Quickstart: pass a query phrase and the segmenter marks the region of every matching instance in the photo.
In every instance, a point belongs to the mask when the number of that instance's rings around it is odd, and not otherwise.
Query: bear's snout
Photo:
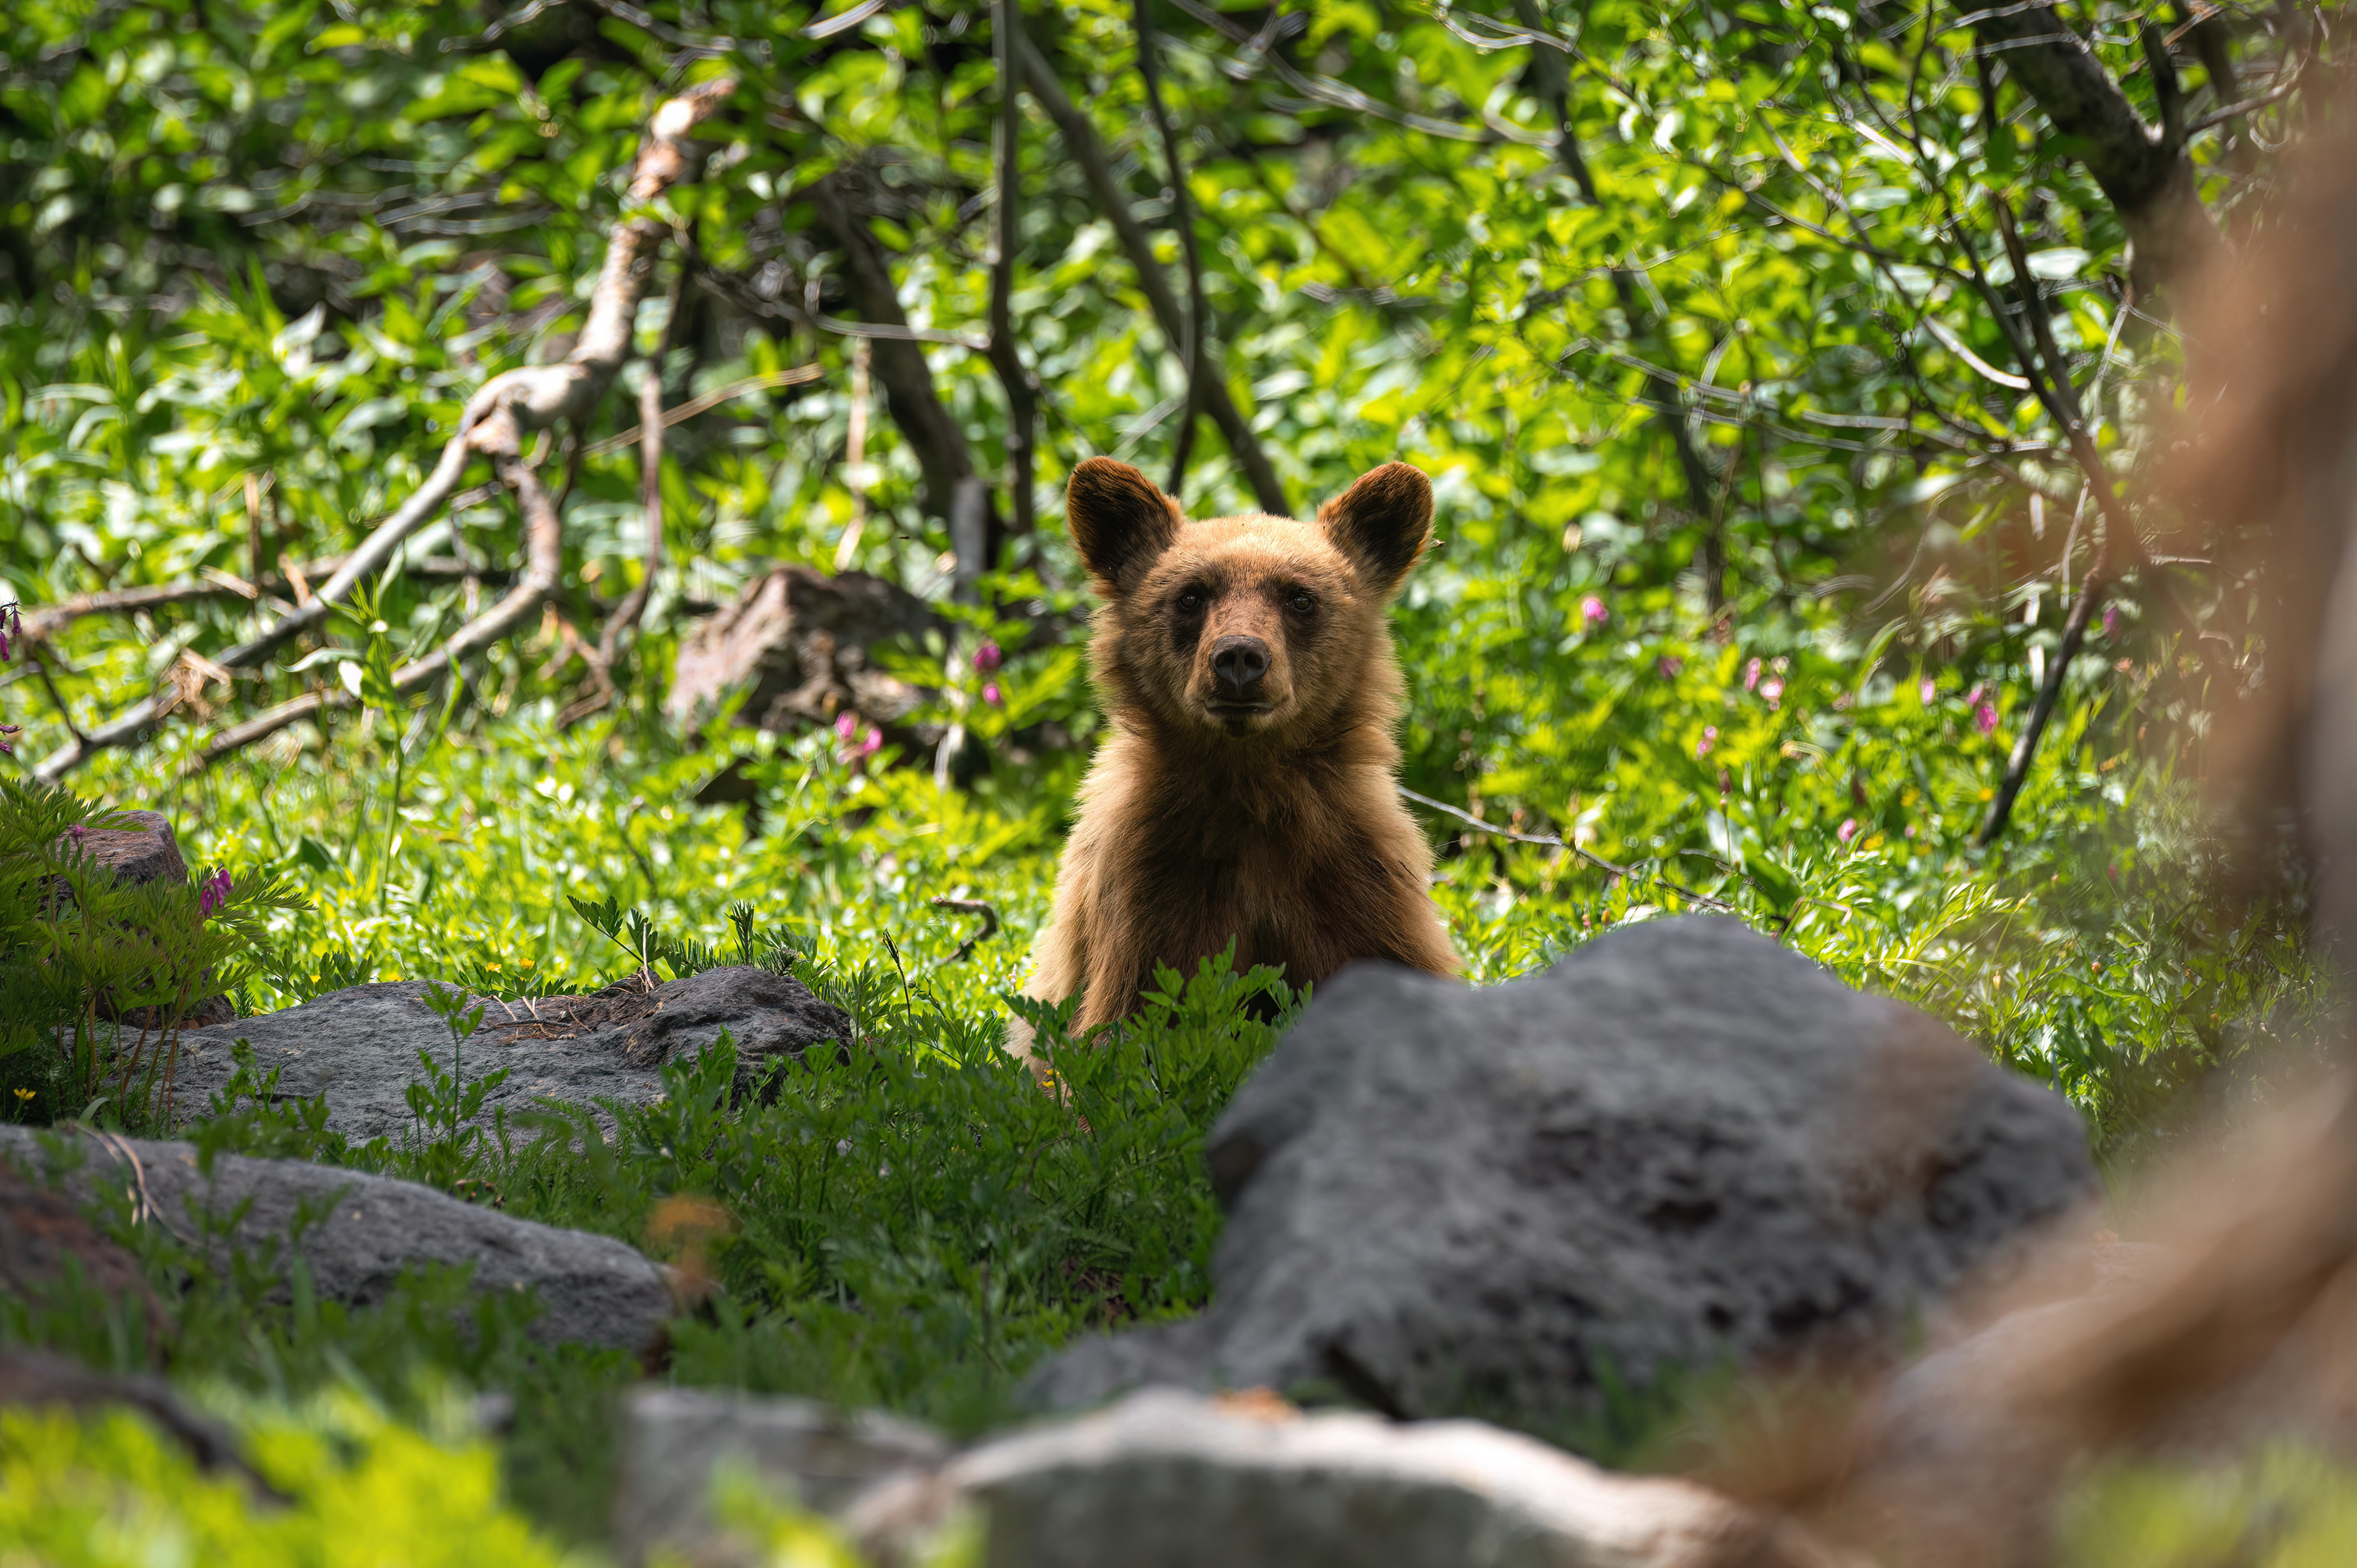
[[[1225,701],[1250,701],[1256,698],[1272,662],[1266,642],[1255,637],[1232,635],[1220,638],[1211,650],[1211,662],[1219,696]]]

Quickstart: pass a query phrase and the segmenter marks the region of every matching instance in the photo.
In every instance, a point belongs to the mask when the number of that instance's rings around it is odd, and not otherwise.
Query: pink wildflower
[[[1781,679],[1772,676],[1760,685],[1760,693],[1772,710],[1780,707],[1781,698],[1785,686]]]
[[[1836,832],[1837,840],[1841,843],[1846,844],[1856,837],[1858,831],[1858,825],[1854,818],[1844,819]]]
[[[847,711],[838,715],[834,726],[834,732],[840,739],[847,743],[853,740],[857,733],[858,724],[856,714]]]
[[[1762,669],[1762,660],[1755,656],[1748,662],[1743,680],[1743,687],[1748,692],[1753,691],[1758,685]]]
[[[227,902],[232,886],[230,872],[221,867],[207,876],[199,886],[199,912],[200,920],[208,918]]]
[[[1003,652],[994,642],[985,642],[975,650],[973,659],[973,666],[978,671],[987,674],[997,670],[1003,662]]]
[[[2103,613],[2102,621],[2104,635],[2108,639],[2115,639],[2119,633],[2120,615],[2117,606],[2106,606]],[[5,657],[5,646],[0,646],[0,657]]]
[[[1708,754],[1711,750],[1718,735],[1716,726],[1706,726],[1701,738],[1696,746],[1695,755],[1699,757]]]
[[[1920,696],[1921,703],[1926,706],[1932,705],[1936,699],[1936,686],[1932,680],[1926,678],[1921,682]]]
[[[1986,736],[1993,735],[1997,726],[1998,717],[1993,703],[1984,701],[1976,708],[1974,714],[1974,722],[1979,733]]]
[[[985,683],[982,691],[982,698],[985,703],[993,706],[999,705],[1003,701],[1003,694],[997,683],[994,682]]]
[[[883,739],[879,728],[870,727],[859,745],[858,751],[862,757],[871,756],[880,748]]]
[[[1657,660],[1657,671],[1661,679],[1665,681],[1674,680],[1683,670],[1683,659],[1670,656],[1663,656]]]
[[[1601,599],[1594,596],[1589,596],[1583,598],[1580,608],[1583,631],[1592,630],[1605,624],[1610,618],[1609,610]]]
[[[85,841],[86,828],[81,823],[74,823],[69,829],[69,832],[75,844],[79,846]]]

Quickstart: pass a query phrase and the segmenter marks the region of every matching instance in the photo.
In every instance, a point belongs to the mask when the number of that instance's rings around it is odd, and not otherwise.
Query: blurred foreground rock
[[[206,1176],[190,1144],[59,1133],[72,1167],[53,1169],[34,1130],[0,1126],[0,1157],[84,1206],[119,1196],[143,1223],[158,1224],[187,1246],[213,1252],[231,1245],[249,1256],[291,1262],[285,1241],[307,1218],[292,1249],[305,1261],[318,1298],[363,1306],[385,1298],[405,1268],[421,1263],[471,1265],[476,1294],[535,1290],[545,1309],[533,1330],[545,1343],[576,1341],[642,1352],[655,1345],[673,1302],[663,1269],[631,1248],[608,1238],[515,1219],[423,1186],[301,1162],[220,1155]]]
[[[545,998],[510,1004],[484,998],[481,1027],[459,1048],[459,1067],[469,1080],[503,1067],[511,1074],[487,1100],[484,1116],[503,1106],[511,1119],[544,1097],[583,1105],[603,1098],[644,1104],[660,1093],[662,1066],[700,1054],[726,1028],[737,1045],[740,1092],[779,1057],[799,1062],[811,1045],[850,1040],[849,1019],[795,979],[756,967],[727,966],[645,989],[629,981],[591,996]],[[428,982],[400,982],[359,986],[324,995],[299,1006],[184,1035],[175,1081],[175,1112],[183,1118],[199,1115],[233,1072],[232,1047],[241,1037],[252,1043],[260,1073],[281,1069],[280,1096],[327,1097],[329,1127],[359,1141],[384,1135],[398,1141],[413,1122],[405,1087],[423,1079],[421,1049],[447,1069],[452,1055],[448,1028],[424,999]]]
[[[0,1409],[66,1409],[87,1413],[115,1405],[135,1411],[185,1449],[200,1468],[210,1471],[226,1470],[241,1476],[258,1495],[284,1501],[240,1455],[232,1434],[219,1423],[185,1406],[162,1380],[145,1376],[119,1377],[100,1373],[66,1359],[38,1352],[9,1348],[0,1349]]]
[[[1533,1439],[1469,1421],[1398,1426],[1364,1414],[1305,1414],[1270,1397],[1218,1399],[1156,1389],[1099,1413],[985,1442],[944,1461],[937,1438],[873,1416],[830,1420],[802,1402],[728,1399],[664,1391],[633,1396],[618,1496],[618,1546],[626,1563],[644,1563],[661,1547],[702,1568],[733,1568],[764,1560],[754,1543],[713,1527],[706,1499],[720,1466],[731,1458],[771,1492],[834,1516],[877,1568],[914,1568],[956,1532],[974,1531],[977,1568],[1779,1568],[1820,1561],[1801,1538],[1687,1481],[1613,1476]]]
[[[613,1520],[615,1551],[624,1563],[640,1563],[663,1549],[701,1568],[766,1561],[751,1543],[732,1537],[714,1515],[712,1489],[716,1477],[734,1467],[770,1497],[781,1497],[824,1514],[840,1515],[868,1487],[882,1478],[933,1470],[947,1455],[950,1445],[929,1429],[873,1413],[845,1414],[808,1401],[643,1386],[626,1396],[621,1458],[616,1479]]]
[[[673,721],[688,725],[743,693],[737,722],[782,735],[806,725],[827,725],[846,712],[888,730],[899,725],[928,694],[886,672],[871,658],[877,645],[943,628],[944,623],[923,601],[882,579],[856,571],[831,576],[798,564],[773,567],[680,644],[667,705]]]
[[[1994,1067],[1937,1022],[1896,1003],[1852,992],[1812,961],[1729,919],[1682,917],[1609,933],[1536,978],[1477,990],[1392,966],[1358,964],[1337,977],[1229,1106],[1207,1153],[1229,1219],[1216,1256],[1213,1305],[1190,1322],[1081,1343],[1041,1370],[1032,1392],[1048,1405],[1090,1404],[1130,1385],[1330,1387],[1397,1416],[1479,1412],[1542,1421],[1598,1409],[1607,1378],[1641,1387],[1681,1369],[1776,1367],[1874,1349],[1887,1333],[2093,1200],[2097,1186],[2078,1115],[2056,1094]]]

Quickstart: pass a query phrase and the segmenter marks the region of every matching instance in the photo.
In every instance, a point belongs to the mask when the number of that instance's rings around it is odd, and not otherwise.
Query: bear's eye
[[[1191,590],[1180,594],[1176,602],[1179,613],[1190,616],[1200,612],[1204,606],[1204,596],[1199,592]]]
[[[1317,610],[1317,601],[1314,596],[1305,590],[1297,590],[1286,599],[1287,607],[1295,615],[1307,616]]]

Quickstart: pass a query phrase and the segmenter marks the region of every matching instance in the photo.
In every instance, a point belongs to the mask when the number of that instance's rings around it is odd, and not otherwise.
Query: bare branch
[[[433,652],[393,671],[394,689],[406,694],[447,676],[462,660],[481,652],[511,634],[544,601],[556,585],[561,570],[561,530],[554,503],[534,470],[512,448],[490,453],[500,479],[516,493],[524,522],[526,564],[524,574],[513,589],[485,613],[468,623]],[[210,739],[200,757],[206,766],[296,722],[328,709],[350,706],[353,698],[342,688],[313,693],[277,706]]]
[[[963,434],[939,399],[923,351],[907,338],[877,334],[870,338],[871,369],[884,388],[887,404],[918,460],[923,478],[926,511],[946,523],[955,523],[960,484],[975,477],[974,464]],[[819,181],[811,190],[821,222],[831,231],[845,258],[845,279],[860,315],[871,323],[905,331],[909,327],[895,289],[887,257],[866,221],[854,208],[852,185],[840,172]],[[978,573],[995,554],[1001,527],[985,491],[983,544],[986,558],[970,569]],[[961,553],[960,573],[970,567]]]
[[[663,414],[662,384],[664,363],[675,338],[693,259],[683,259],[672,288],[664,327],[652,356],[647,362],[640,392],[640,499],[645,537],[640,581],[626,593],[609,615],[589,661],[597,691],[592,697],[567,705],[558,721],[562,728],[611,703],[616,694],[611,673],[620,638],[639,624],[662,562],[664,546],[661,476],[665,431],[671,422]]]
[[[1971,10],[1964,17],[1986,48],[2002,47],[2006,69],[2036,102],[2117,209],[2129,234],[2139,294],[2148,297],[2173,280],[2191,275],[2222,243],[2213,222],[2200,200],[2193,166],[2186,153],[2180,107],[2173,107],[2174,70],[2155,72],[2166,124],[2159,130],[2147,124],[2084,41],[2047,3]],[[2146,48],[2166,50],[2157,37]]]
[[[615,225],[582,332],[569,358],[559,364],[520,368],[495,377],[475,393],[434,470],[407,500],[380,525],[311,597],[253,639],[217,657],[218,664],[231,670],[257,665],[285,643],[317,626],[359,581],[382,570],[402,541],[443,506],[474,455],[516,456],[523,432],[547,429],[560,419],[583,420],[594,407],[629,351],[631,331],[666,225],[647,209],[688,171],[693,152],[689,135],[736,88],[733,79],[706,82],[663,102],[653,114],[635,164],[623,220]],[[44,759],[35,772],[51,782],[101,747],[139,743],[162,716],[152,696]]]
[[[336,572],[349,557],[332,556],[310,563],[282,562],[283,575],[268,575],[252,583],[208,569],[200,578],[74,596],[24,617],[27,640],[48,641],[75,620],[95,615],[130,614],[178,604],[292,595],[299,603],[309,598],[308,576]],[[401,567],[407,575],[432,580],[479,575],[448,555],[410,559]],[[479,504],[494,495],[496,488],[483,485],[452,498],[453,510]]]
[[[1163,149],[1172,196],[1172,220],[1179,236],[1189,287],[1186,325],[1179,351],[1186,373],[1186,401],[1174,446],[1168,493],[1183,500],[1185,473],[1191,454],[1198,415],[1202,410],[1203,349],[1209,312],[1185,161],[1161,91],[1157,44],[1152,25],[1152,0],[1135,0],[1135,21],[1140,72]]]
[[[1166,340],[1176,346],[1186,339],[1186,323],[1147,235],[1120,188],[1093,123],[1071,101],[1044,58],[1028,38],[1020,41],[1024,76],[1034,97],[1055,121],[1092,193],[1128,256]],[[1207,371],[1201,378],[1203,403],[1243,471],[1264,511],[1290,515],[1283,488],[1253,431],[1234,403],[1207,343],[1196,350]]]
[[[1646,365],[1647,394],[1672,442],[1691,510],[1706,531],[1697,549],[1696,565],[1704,575],[1706,608],[1715,618],[1726,606],[1723,504],[1698,449],[1679,391],[1684,378],[1671,371]],[[1531,65],[1543,94],[1555,113],[1560,132],[1554,146],[1559,161],[1588,206],[1599,206],[1598,189],[1576,136],[1570,104],[1567,62],[1557,53],[1534,48]],[[1654,317],[1642,297],[1638,273],[1615,265],[1609,274],[1631,337],[1641,339],[1667,325]],[[1524,27],[1536,38],[1544,24],[1534,0],[1513,0]],[[1665,333],[1661,346],[1665,359],[1669,346]]]
[[[1443,813],[1476,830],[1524,844],[1556,848],[1611,875],[1639,882],[1652,881],[1700,906],[1728,913],[1736,912],[1734,906],[1660,876],[1649,876],[1632,867],[1621,865],[1554,834],[1525,834],[1485,822],[1462,810],[1401,786],[1396,790],[1403,798]]]
[[[1035,521],[1037,391],[1017,350],[1011,307],[1016,256],[1020,245],[1020,157],[1021,127],[1019,47],[1024,35],[1021,0],[995,0],[994,43],[1000,95],[996,181],[996,230],[989,313],[989,356],[1007,400],[1010,418],[1005,443],[1010,458],[1010,531],[1018,535],[1031,532]]]
[[[2064,626],[2058,650],[1975,842],[1986,849],[2003,832],[2060,696],[2062,682],[2083,641],[2087,627],[2109,586],[2109,569],[2115,547],[2131,560],[2142,553],[2131,521],[2118,504],[2084,418],[2067,365],[2053,338],[2043,301],[2008,203],[1998,196],[1992,200],[2018,290],[2022,292],[2040,360],[2032,361],[1997,301],[1990,301],[2044,403],[2063,429],[2104,522],[2093,559]]]
[[[996,907],[988,901],[937,897],[929,900],[931,907],[957,912],[982,916],[985,923],[979,929],[962,942],[939,966],[943,967],[963,961],[970,957],[978,944],[990,939],[999,929],[1000,918]]]

